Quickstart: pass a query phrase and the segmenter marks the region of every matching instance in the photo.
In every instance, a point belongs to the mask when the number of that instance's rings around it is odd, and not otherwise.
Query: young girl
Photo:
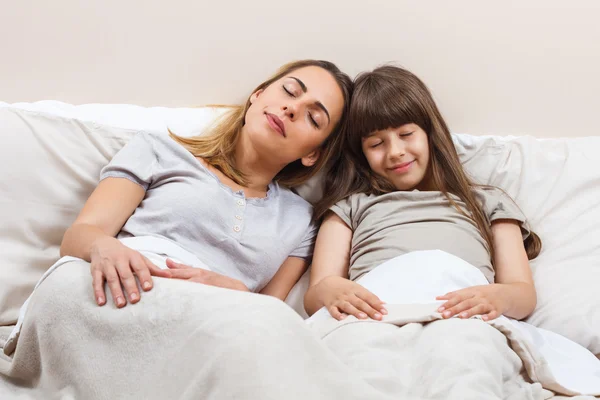
[[[64,237],[61,247],[61,256],[70,255],[90,262],[94,294],[98,306],[107,303],[104,282],[108,284],[115,306],[120,307],[140,301],[139,285],[145,292],[153,287],[151,275],[188,280],[232,289],[265,293],[283,299],[304,271],[311,255],[316,231],[312,221],[312,206],[287,188],[302,183],[315,174],[328,160],[339,139],[337,131],[349,105],[352,80],[333,64],[325,61],[305,60],[283,66],[274,76],[258,86],[243,106],[234,107],[207,134],[192,138],[141,133],[131,140],[101,172],[101,181]],[[174,242],[203,261],[211,269],[185,268],[168,260],[169,270],[160,270],[139,252],[125,246],[119,239],[141,236],[151,236]]]
[[[316,210],[317,217],[325,215],[317,240],[310,280],[310,287],[305,297],[305,308],[310,315],[325,306],[334,318],[342,319],[349,315],[362,319],[381,319],[386,310],[381,300],[354,281],[387,260],[413,251],[438,249],[457,256],[480,269],[491,284],[472,287],[441,295],[436,299],[445,301],[439,309],[445,319],[457,315],[463,319],[480,314],[486,321],[504,315],[518,319],[527,317],[536,307],[536,294],[528,261],[538,255],[541,245],[540,239],[528,227],[525,216],[508,196],[499,189],[475,184],[465,175],[448,128],[424,83],[409,71],[393,66],[385,66],[359,76],[356,81],[345,133],[346,158],[341,157],[327,178],[327,194]]]

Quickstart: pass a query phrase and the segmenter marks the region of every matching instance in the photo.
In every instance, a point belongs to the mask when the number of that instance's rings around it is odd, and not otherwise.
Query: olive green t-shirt
[[[350,260],[349,279],[355,280],[379,265],[395,257],[414,251],[438,249],[454,255],[468,262],[481,270],[490,283],[494,283],[494,272],[486,242],[473,220],[461,214],[440,191],[400,191],[379,195],[355,194],[330,207],[353,231]],[[530,234],[526,218],[517,205],[502,190],[494,188],[478,188],[474,192],[489,222],[500,219],[508,219],[520,222],[524,239]],[[466,204],[456,196],[450,195],[462,209],[466,211]]]

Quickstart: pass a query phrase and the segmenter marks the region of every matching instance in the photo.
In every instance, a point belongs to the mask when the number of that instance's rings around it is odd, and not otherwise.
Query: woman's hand
[[[104,284],[106,280],[115,304],[119,309],[127,304],[127,298],[123,292],[123,287],[131,303],[137,303],[140,299],[140,294],[136,280],[136,275],[144,291],[150,291],[153,286],[151,275],[162,277],[170,277],[171,273],[167,270],[163,270],[156,266],[140,253],[127,247],[114,237],[103,236],[99,238],[92,244],[90,252],[92,281],[95,298],[99,306],[105,305],[106,301]]]
[[[369,317],[376,320],[381,320],[383,315],[387,314],[384,304],[378,297],[359,284],[345,278],[338,276],[330,276],[323,279],[315,285],[314,289],[321,304],[326,307],[332,317],[341,320],[350,315],[360,319],[365,319]]]
[[[182,264],[174,262],[173,260],[167,259],[166,264],[170,268],[171,278],[186,280],[203,284],[236,290],[245,291],[249,292],[250,290],[241,281],[207,270],[199,268],[195,268]]]
[[[438,296],[436,300],[448,300],[438,310],[444,318],[450,318],[457,314],[461,318],[469,318],[475,315],[481,315],[484,320],[492,320],[505,313],[509,306],[509,302],[501,284],[490,284],[488,285],[475,286],[448,293],[442,296]]]

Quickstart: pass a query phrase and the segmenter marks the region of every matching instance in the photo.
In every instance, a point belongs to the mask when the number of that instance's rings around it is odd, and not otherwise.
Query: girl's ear
[[[304,166],[309,167],[313,166],[318,160],[321,154],[321,149],[317,149],[302,158],[301,157],[301,161]]]
[[[260,95],[265,90],[263,89],[259,89],[250,96],[250,103],[252,104]]]

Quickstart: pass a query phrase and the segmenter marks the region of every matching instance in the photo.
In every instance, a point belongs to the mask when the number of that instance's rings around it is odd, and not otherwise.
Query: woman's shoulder
[[[304,218],[310,221],[313,215],[313,205],[295,192],[294,190],[280,185],[276,183],[272,183],[269,190],[267,202],[264,204],[270,207],[278,208],[284,213],[281,215],[286,215],[293,219]]]

